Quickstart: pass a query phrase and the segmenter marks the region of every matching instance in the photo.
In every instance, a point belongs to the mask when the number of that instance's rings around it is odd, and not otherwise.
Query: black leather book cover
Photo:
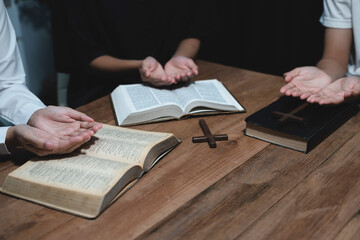
[[[303,118],[303,122],[289,118],[282,123],[278,122],[279,118],[274,112],[290,113],[292,110],[307,102],[293,97],[283,96],[266,107],[256,112],[245,119],[246,123],[250,123],[254,125],[273,130],[280,133],[285,134],[303,139],[308,143],[307,149],[305,152],[309,151],[317,145],[350,118],[358,112],[358,107],[356,103],[343,103],[339,105],[329,105],[307,104],[303,109],[293,115],[299,118]]]

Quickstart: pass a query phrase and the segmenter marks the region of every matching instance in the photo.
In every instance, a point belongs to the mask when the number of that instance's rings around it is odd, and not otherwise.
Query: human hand
[[[319,103],[320,105],[331,104],[338,104],[343,102],[347,99],[358,96],[360,95],[360,78],[353,76],[341,78],[328,85],[322,89],[317,93],[310,96],[307,101],[311,103]]]
[[[172,58],[165,64],[165,72],[167,76],[171,78],[176,83],[180,81],[184,81],[185,82],[190,80],[194,77],[198,75],[198,68],[197,66],[191,58],[189,58],[181,56],[177,56]]]
[[[100,123],[96,123],[93,119],[84,114],[70,108],[64,107],[49,106],[43,109],[40,109],[33,114],[28,121],[28,125],[42,130],[48,133],[58,137],[62,137],[66,136],[70,137],[79,136],[83,140],[87,139],[95,134],[102,126]]]
[[[171,80],[167,77],[167,76],[162,66],[161,65],[155,58],[151,57],[146,57],[143,61],[139,69],[141,77],[143,82],[147,82],[155,86],[161,86],[170,85],[175,82]]]
[[[35,128],[28,125],[16,125],[8,129],[6,137],[6,145],[11,146],[21,147],[38,155],[43,156],[51,154],[62,154],[69,153],[73,151],[89,140],[92,137],[83,138],[80,136],[62,136],[60,137],[52,135],[40,129]]]
[[[288,83],[281,88],[280,92],[288,96],[299,97],[302,99],[306,99],[312,95],[317,93],[324,87],[331,83],[332,81],[331,77],[326,73],[322,70],[316,67],[299,67],[301,68],[296,68],[291,71],[284,74],[285,80]]]

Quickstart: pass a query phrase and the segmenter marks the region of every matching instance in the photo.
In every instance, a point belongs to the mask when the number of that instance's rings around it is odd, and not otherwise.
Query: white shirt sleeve
[[[33,113],[37,110],[46,106],[33,94],[28,89],[25,84],[25,74],[16,41],[16,36],[12,25],[8,15],[3,1],[0,1],[0,80],[0,116],[6,120],[14,124],[26,124]]]
[[[0,127],[0,155],[9,154],[10,154],[10,153],[7,148],[5,144],[6,134],[9,127]]]
[[[323,1],[324,9],[323,13],[320,19],[320,22],[326,27],[333,28],[337,28],[348,29],[352,28],[352,0],[325,0]]]
[[[16,125],[19,124],[26,124],[33,113],[37,110],[46,107],[34,94],[33,95],[25,85],[25,74],[22,63],[16,40],[16,35],[5,7],[3,1],[0,1],[0,117]],[[0,154],[10,154],[5,144],[6,134],[9,127],[0,127]]]

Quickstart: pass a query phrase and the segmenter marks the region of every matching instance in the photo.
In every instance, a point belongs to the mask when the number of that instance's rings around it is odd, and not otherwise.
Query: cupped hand
[[[177,82],[182,81],[186,82],[198,75],[198,68],[194,61],[190,58],[185,57],[181,56],[177,56],[172,58],[165,64],[165,71],[166,75]]]
[[[161,65],[155,58],[151,57],[148,57],[143,60],[141,65],[139,69],[142,81],[147,82],[155,86],[163,86],[170,85],[175,82],[171,80],[166,74],[162,66]]]
[[[284,74],[285,80],[288,83],[281,88],[280,92],[288,96],[299,97],[302,99],[306,99],[312,95],[317,93],[324,87],[331,83],[332,81],[331,77],[326,73],[322,70],[316,67],[299,67],[301,68],[296,68],[291,71]]]
[[[42,130],[50,134],[58,137],[62,137],[66,136],[70,137],[74,137],[78,136],[83,140],[87,139],[95,134],[102,126],[100,123],[96,123],[93,119],[82,113],[67,107],[48,106],[35,112],[30,118],[28,122],[28,125]]]
[[[320,105],[333,104],[339,104],[350,98],[360,96],[360,78],[353,76],[341,78],[328,85],[322,89],[317,93],[310,96],[307,101],[311,103],[319,103]]]
[[[6,137],[6,145],[11,146],[21,147],[40,156],[43,156],[53,154],[64,154],[69,153],[73,151],[92,138],[91,137],[83,138],[80,136],[55,136],[47,132],[40,129],[35,128],[28,125],[16,125],[8,129]]]

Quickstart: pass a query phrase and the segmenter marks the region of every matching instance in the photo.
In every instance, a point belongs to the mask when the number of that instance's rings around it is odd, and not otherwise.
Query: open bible
[[[9,174],[6,178],[1,188],[1,192],[73,214],[89,218],[93,218],[97,216],[123,193],[129,188],[163,156],[179,144],[180,140],[170,133],[151,132],[129,129],[107,125],[103,125],[103,128],[98,131],[89,143],[85,144],[78,152],[64,156],[41,158],[32,159]]]
[[[111,97],[118,125],[124,126],[175,119],[185,118],[191,115],[202,115],[241,112],[246,111],[228,91],[220,81],[213,79],[211,80],[203,80],[182,84],[168,88],[157,88],[140,84],[119,85],[111,94]]]

